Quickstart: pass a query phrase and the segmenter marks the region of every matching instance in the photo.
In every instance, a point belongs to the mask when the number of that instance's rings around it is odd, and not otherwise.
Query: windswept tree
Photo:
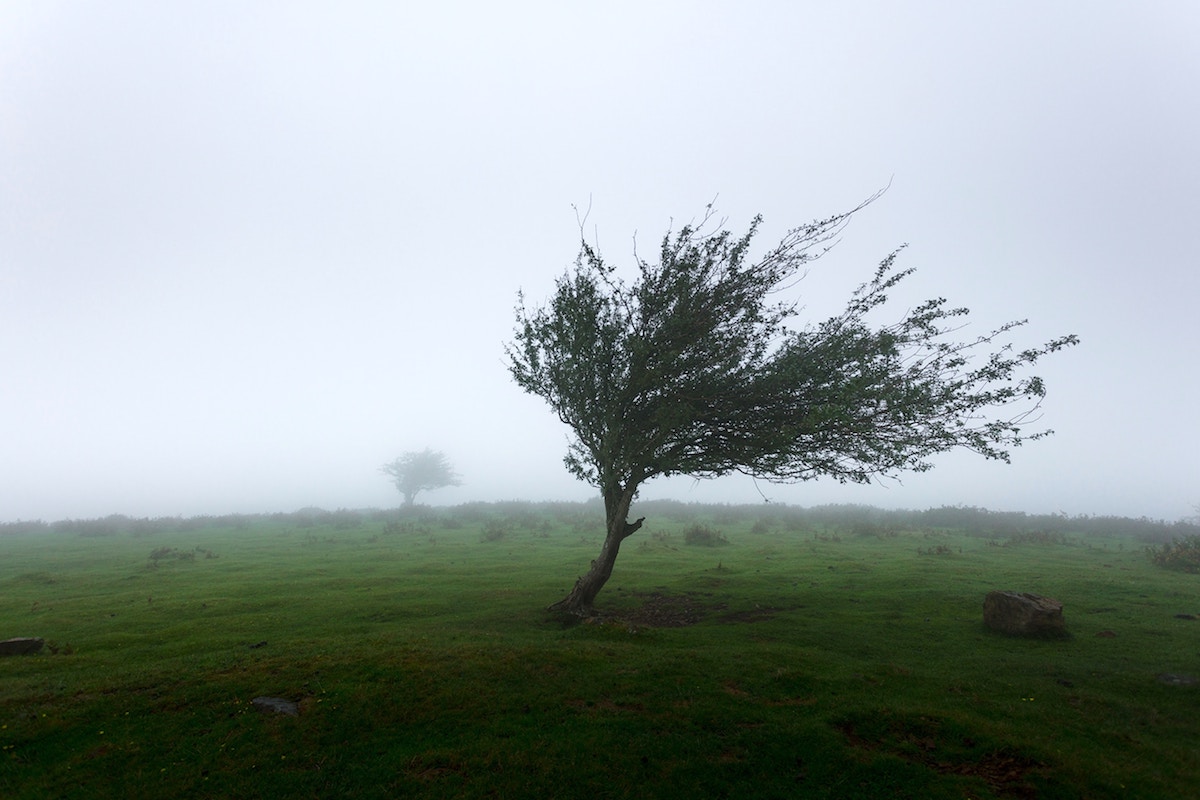
[[[1007,463],[1010,448],[1050,435],[1050,430],[1028,430],[1046,392],[1042,379],[1024,373],[1043,356],[1078,342],[1072,334],[1031,349],[1015,350],[1004,336],[1025,321],[1012,322],[970,340],[955,339],[969,310],[947,306],[943,298],[926,301],[885,324],[874,321],[892,289],[913,271],[897,269],[898,250],[884,259],[870,280],[854,291],[842,313],[818,323],[789,328],[800,308],[784,295],[864,204],[853,210],[793,229],[768,251],[752,257],[751,244],[762,218],[756,217],[741,237],[714,223],[711,205],[701,222],[665,233],[656,264],[634,255],[637,270],[629,283],[586,240],[547,305],[530,308],[519,294],[515,339],[505,347],[512,376],[521,388],[544,399],[574,434],[564,461],[570,472],[601,490],[608,530],[599,555],[567,596],[550,609],[587,615],[612,571],[621,543],[640,528],[645,518],[627,520],[640,485],[657,476],[715,477],[737,472],[782,483],[825,477],[862,484],[907,470],[928,471],[932,455],[960,447]]]
[[[404,496],[404,504],[407,508],[412,506],[418,493],[422,491],[461,485],[461,481],[446,458],[442,453],[427,448],[421,451],[410,451],[391,462],[381,466],[380,471],[391,477],[397,489]]]

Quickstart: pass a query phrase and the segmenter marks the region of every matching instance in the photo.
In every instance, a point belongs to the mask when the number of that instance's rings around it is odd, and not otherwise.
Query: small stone
[[[292,716],[296,716],[299,712],[299,707],[297,703],[286,699],[269,697],[256,697],[251,702],[254,707],[263,712],[273,712]]]
[[[27,637],[19,637],[10,639],[4,641],[0,641],[0,656],[5,656],[35,654],[39,652],[44,646],[44,640],[41,638]]]

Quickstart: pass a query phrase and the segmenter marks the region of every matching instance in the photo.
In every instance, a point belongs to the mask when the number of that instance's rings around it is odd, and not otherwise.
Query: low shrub
[[[413,521],[400,521],[392,520],[384,523],[382,530],[383,535],[403,535],[407,534],[420,535],[429,535],[430,529],[424,525]]]
[[[152,551],[149,558],[153,566],[157,566],[159,562],[165,559],[173,559],[183,561],[195,561],[195,551],[182,551],[175,548],[165,547],[161,547]]]
[[[347,530],[356,529],[362,526],[363,522],[363,516],[356,511],[345,509],[340,509],[328,515],[328,521],[336,530]]]
[[[881,523],[871,520],[863,520],[851,524],[848,531],[855,536],[867,538],[870,537],[882,538],[889,530]]]
[[[50,528],[48,524],[40,520],[33,521],[21,521],[0,523],[0,535],[13,534],[23,534],[44,532]]]
[[[1152,561],[1159,567],[1191,573],[1200,573],[1200,536],[1191,536],[1173,541],[1157,546],[1150,546],[1145,549]]]
[[[148,557],[152,567],[157,567],[162,560],[173,560],[189,562],[195,561],[197,554],[203,554],[206,559],[215,559],[220,557],[210,549],[197,547],[189,551],[164,546],[153,550]]]
[[[1038,530],[1034,531],[1011,534],[1004,546],[1023,544],[1066,545],[1071,543],[1067,536],[1060,532],[1049,532]]]
[[[481,540],[485,542],[494,542],[503,540],[510,532],[510,526],[502,521],[493,519],[486,522],[483,527]]]
[[[729,544],[728,540],[721,534],[703,525],[697,524],[686,530],[685,535],[685,544],[689,545],[704,546],[719,546]]]

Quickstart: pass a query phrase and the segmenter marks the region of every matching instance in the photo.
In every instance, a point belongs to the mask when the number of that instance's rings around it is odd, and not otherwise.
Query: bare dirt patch
[[[711,599],[712,595],[707,593],[670,594],[655,591],[634,594],[643,599],[642,605],[638,608],[621,615],[623,619],[635,624],[653,627],[683,627],[695,624],[714,612],[722,611],[727,607],[725,603]]]
[[[710,592],[695,592],[673,593],[660,590],[642,592],[627,592],[625,597],[642,601],[638,606],[620,609],[599,610],[584,618],[565,615],[558,620],[566,627],[581,624],[606,627],[626,627],[631,633],[641,629],[687,627],[708,619],[721,624],[753,623],[771,619],[778,613],[804,607],[798,604],[786,606],[758,606],[748,609],[730,610],[727,603]]]
[[[640,626],[659,628],[690,626],[710,617],[718,623],[729,624],[761,622],[773,618],[776,614],[791,609],[780,607],[757,606],[751,609],[729,610],[728,604],[717,598],[710,592],[669,593],[660,591],[631,593],[642,600],[641,607],[617,614],[621,621]]]
[[[1038,792],[1028,779],[1031,774],[1042,773],[1046,766],[1007,747],[988,746],[959,731],[945,731],[941,720],[928,717],[901,718],[883,714],[869,722],[844,720],[835,725],[851,745],[866,751],[886,752],[944,774],[953,774],[981,779],[1001,797],[1034,798]]]

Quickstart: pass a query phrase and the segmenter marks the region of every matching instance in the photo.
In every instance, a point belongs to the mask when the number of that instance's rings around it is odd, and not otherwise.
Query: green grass
[[[1200,776],[1200,687],[1161,684],[1159,673],[1200,675],[1200,624],[1174,615],[1200,615],[1200,578],[1155,567],[1136,540],[1112,536],[986,537],[951,531],[789,525],[751,510],[707,509],[654,517],[626,545],[599,603],[609,616],[593,624],[569,625],[542,610],[565,593],[599,548],[599,522],[531,510],[486,507],[407,524],[299,527],[263,518],[246,528],[87,536],[51,531],[0,536],[0,636],[42,636],[59,652],[0,659],[0,798],[658,797],[1171,798],[1190,796]],[[993,635],[981,626],[983,596],[992,588],[1032,591],[1064,601],[1069,640],[1029,641]],[[689,609],[697,623],[681,627],[651,627],[642,616],[653,598]],[[262,694],[301,702],[297,718],[260,713],[249,702]],[[720,547],[687,546],[684,533],[700,523],[729,540]],[[162,548],[195,555],[190,559],[150,555]]]

